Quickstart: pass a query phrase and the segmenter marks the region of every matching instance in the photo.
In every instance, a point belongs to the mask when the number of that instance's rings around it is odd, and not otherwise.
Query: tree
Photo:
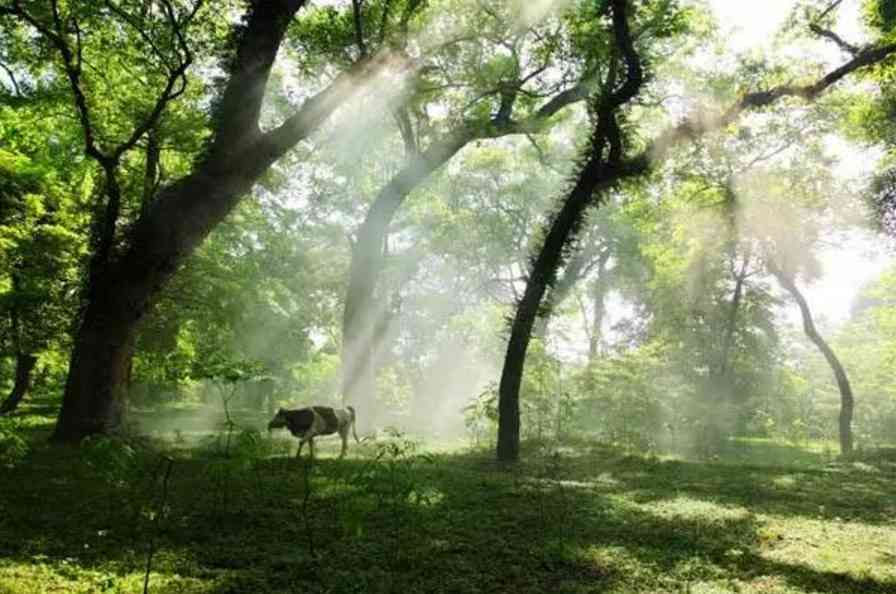
[[[346,400],[364,408],[375,398],[376,354],[381,347],[386,305],[377,295],[377,287],[384,264],[384,245],[397,212],[410,194],[465,147],[477,141],[521,134],[530,135],[546,131],[557,113],[585,98],[593,85],[594,61],[585,39],[568,39],[575,24],[544,22],[520,25],[510,5],[487,6],[481,3],[461,2],[454,8],[458,15],[472,12],[479,16],[480,29],[475,34],[446,42],[419,59],[422,64],[413,95],[406,97],[394,113],[405,148],[405,159],[394,176],[379,189],[352,241],[351,261],[343,321],[343,395]],[[428,105],[450,109],[447,127],[436,128],[426,115]],[[362,44],[360,7],[354,4],[356,37],[361,55],[370,44]],[[576,45],[582,64],[561,59],[567,43]],[[407,45],[407,11],[399,44]],[[457,88],[453,95],[431,91],[440,88]],[[378,43],[384,43],[382,23]],[[554,69],[553,79],[544,75]],[[409,3],[408,10],[421,3]]]
[[[119,228],[121,200],[119,177],[123,157],[156,125],[170,104],[184,93],[195,54],[189,43],[197,15],[202,15],[202,1],[188,5],[162,0],[141,14],[116,3],[73,3],[63,6],[53,0],[48,5],[17,1],[1,5],[0,13],[34,29],[53,49],[64,77],[68,81],[83,134],[85,154],[98,164],[104,175],[104,206],[96,221],[97,232],[89,269],[84,310],[75,338],[61,412],[54,434],[56,440],[77,441],[87,435],[108,430],[119,423],[136,329],[161,289],[181,264],[275,162],[322,123],[353,91],[355,85],[371,76],[379,63],[375,58],[361,62],[307,100],[283,122],[264,132],[259,125],[259,115],[272,66],[288,27],[305,0],[252,1],[243,22],[233,28],[234,50],[216,103],[207,149],[188,174],[160,188],[148,208],[121,234]],[[151,56],[146,75],[162,87],[128,122],[103,121],[104,111],[97,108],[98,97],[90,96],[83,65],[109,48],[109,31],[122,35],[121,44],[137,44],[138,54]],[[83,21],[118,23],[102,36],[82,26]],[[103,123],[109,124],[101,135],[99,129]]]
[[[812,101],[834,84],[857,70],[878,64],[896,52],[896,45],[884,43],[858,49],[852,59],[812,83],[802,85],[784,84],[765,91],[747,93],[719,115],[689,119],[659,135],[642,154],[626,158],[617,135],[612,134],[618,105],[614,105],[605,116],[604,129],[598,116],[594,141],[585,156],[585,164],[545,234],[544,242],[533,260],[524,296],[517,306],[511,329],[499,391],[499,434],[497,455],[500,460],[515,461],[519,453],[519,391],[526,353],[535,319],[543,310],[542,302],[555,281],[558,270],[564,260],[581,225],[584,212],[590,206],[599,205],[606,191],[624,180],[642,176],[665,158],[673,146],[686,139],[697,138],[710,131],[717,130],[732,122],[744,111],[764,108],[788,96]],[[607,94],[615,86],[613,78],[607,78]],[[608,145],[616,149],[603,156],[600,151]],[[631,53],[620,48],[621,53],[629,59]],[[613,3],[614,20],[617,13],[618,3]],[[617,45],[622,46],[621,40],[617,39]]]
[[[773,260],[766,260],[766,266],[797,303],[801,313],[804,331],[807,336],[824,356],[834,374],[840,392],[841,400],[839,419],[839,434],[841,453],[846,456],[853,452],[852,422],[854,411],[854,398],[852,390],[846,371],[833,350],[817,330],[807,301],[796,285],[793,277],[782,269]]]
[[[58,179],[48,167],[21,154],[0,150],[0,232],[0,348],[15,359],[14,383],[10,393],[0,406],[0,414],[13,412],[29,391],[38,356],[52,345],[65,343],[76,306],[76,293],[80,260],[85,247],[77,231],[84,217],[79,215],[80,201],[65,194],[74,188],[66,187],[65,178]]]
[[[539,254],[533,262],[525,292],[518,305],[512,327],[499,390],[499,427],[497,453],[499,460],[515,461],[519,454],[519,393],[524,362],[530,335],[546,291],[554,282],[570,237],[575,235],[583,223],[585,212],[597,187],[612,179],[623,155],[622,136],[618,121],[618,111],[637,95],[644,79],[641,63],[632,41],[629,29],[626,0],[612,0],[610,6],[616,50],[624,61],[626,73],[622,83],[617,85],[616,74],[617,66],[612,60],[608,66],[602,92],[595,102],[596,120],[588,149],[584,157],[585,161],[578,174],[573,188],[554,217]]]

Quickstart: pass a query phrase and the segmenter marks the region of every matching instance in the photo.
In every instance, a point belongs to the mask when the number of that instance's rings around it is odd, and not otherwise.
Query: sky
[[[723,30],[729,32],[728,39],[731,48],[736,51],[745,51],[756,48],[767,48],[771,46],[776,32],[797,3],[795,0],[708,0]],[[862,28],[860,18],[861,5],[859,0],[846,0],[837,8],[838,20],[835,30],[847,41],[862,39]],[[837,51],[832,49],[832,55],[836,55]]]
[[[848,317],[852,302],[861,286],[876,277],[884,267],[893,263],[875,239],[865,234],[857,233],[850,236],[839,247],[826,249],[822,254],[823,276],[805,292],[817,316],[834,325],[844,322]],[[714,11],[722,29],[726,33],[732,52],[742,53],[772,49],[775,34],[796,4],[795,0],[709,0],[709,4]],[[837,170],[841,175],[861,179],[873,171],[878,153],[834,140],[829,143],[829,149],[840,161]],[[845,0],[838,9],[838,21],[835,29],[844,39],[859,44],[864,38],[860,16],[861,0]],[[815,60],[821,55],[828,64],[840,64],[845,57],[830,44],[817,44],[810,48]],[[786,318],[799,324],[799,312],[793,307]]]

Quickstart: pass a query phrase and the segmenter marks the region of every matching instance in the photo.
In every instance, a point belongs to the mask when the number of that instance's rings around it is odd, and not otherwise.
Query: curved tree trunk
[[[541,312],[543,299],[549,288],[553,286],[570,242],[581,228],[586,210],[594,201],[595,192],[605,189],[620,179],[623,172],[616,170],[622,158],[621,133],[616,120],[618,109],[630,101],[638,93],[643,82],[643,74],[639,57],[634,49],[628,27],[627,14],[628,0],[611,0],[610,4],[617,52],[623,56],[627,70],[626,80],[616,89],[616,64],[610,64],[602,96],[598,102],[595,127],[592,134],[587,159],[580,170],[575,184],[552,221],[542,246],[532,265],[524,294],[517,307],[513,321],[499,387],[497,456],[500,461],[514,462],[519,458],[520,435],[519,394],[527,351],[536,319]]]
[[[515,461],[519,458],[520,428],[519,395],[525,360],[533,329],[540,312],[542,301],[562,261],[564,248],[579,226],[592,195],[599,182],[601,165],[597,159],[592,159],[585,167],[576,184],[557,216],[534,263],[522,298],[518,304],[513,321],[499,387],[499,399],[498,408],[499,420],[497,450],[498,459],[504,461]]]
[[[721,114],[694,119],[690,118],[658,135],[646,150],[635,156],[614,163],[614,167],[606,168],[592,186],[591,192],[598,192],[623,179],[635,178],[651,170],[655,164],[663,161],[674,147],[683,141],[695,139],[710,131],[717,130],[734,121],[745,111],[767,107],[786,97],[795,97],[812,102],[830,87],[856,71],[878,63],[896,53],[896,43],[865,48],[850,60],[815,81],[805,85],[784,85],[767,90],[745,94]],[[533,324],[550,281],[562,259],[561,253],[573,235],[573,224],[565,229],[562,217],[558,215],[536,260],[523,298],[519,303],[513,323],[499,389],[499,422],[498,459],[508,461],[517,460],[519,452],[519,391],[527,348]],[[547,245],[549,240],[562,242],[559,248]],[[613,0],[614,13],[620,2],[624,6],[623,0]],[[584,170],[579,177],[579,182],[583,180]],[[567,205],[573,199],[572,195],[567,200]],[[841,426],[846,421],[841,416]]]
[[[13,387],[9,395],[0,406],[0,414],[7,414],[14,411],[27,394],[30,389],[32,382],[32,373],[38,358],[32,354],[19,352],[16,356],[15,378]]]
[[[852,421],[854,412],[854,397],[848,377],[844,368],[833,350],[819,333],[814,323],[808,303],[797,287],[793,279],[772,263],[768,265],[769,269],[779,282],[791,295],[798,304],[802,317],[804,332],[823,355],[831,368],[835,377],[841,397],[841,404],[839,416],[839,437],[841,454],[848,455],[853,451]]]
[[[375,399],[375,354],[377,350],[376,340],[383,310],[375,297],[376,287],[383,264],[383,249],[388,229],[398,210],[412,191],[468,144],[477,139],[495,138],[536,131],[560,110],[585,98],[589,84],[583,81],[551,98],[525,120],[517,121],[511,120],[513,101],[502,103],[503,112],[490,121],[464,123],[434,141],[423,151],[418,150],[406,114],[397,116],[408,156],[405,165],[379,192],[358,231],[357,238],[352,247],[349,276],[343,319],[342,375],[343,401],[358,407],[360,420],[365,418],[364,410],[369,410]]]
[[[375,297],[375,291],[383,264],[384,247],[389,227],[397,211],[414,188],[420,185],[437,169],[447,162],[475,136],[469,130],[464,129],[447,136],[421,153],[413,153],[405,166],[378,194],[358,231],[357,239],[352,246],[349,277],[343,316],[342,379],[343,401],[357,407],[359,419],[369,420],[375,398],[375,357],[383,312]]]

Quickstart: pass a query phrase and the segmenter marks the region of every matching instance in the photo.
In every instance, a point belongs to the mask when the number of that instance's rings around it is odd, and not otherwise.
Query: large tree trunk
[[[141,219],[135,228],[130,249],[91,278],[84,315],[75,338],[61,410],[54,436],[55,440],[76,442],[88,435],[113,429],[121,419],[133,341],[139,324],[156,296],[181,264],[238,202],[239,198],[251,189],[252,182],[270,165],[248,153],[230,166],[208,163],[199,172],[164,190],[151,206],[147,217]],[[205,197],[204,201],[190,200],[197,196]]]
[[[283,154],[315,128],[344,100],[351,85],[349,78],[340,78],[277,128],[263,134],[258,127],[258,117],[267,79],[286,27],[303,2],[283,0],[253,4],[241,38],[231,75],[219,104],[216,134],[206,157],[190,175],[164,188],[148,207],[131,232],[127,250],[106,260],[91,270],[84,314],[75,338],[61,410],[53,439],[74,443],[89,435],[113,429],[120,422],[127,382],[131,346],[138,325],[157,294],[181,264],[251,188],[255,181]]]
[[[110,309],[105,311],[91,303],[78,331],[71,358],[62,407],[53,438],[60,441],[76,442],[88,435],[113,429],[120,424],[125,406],[128,384],[128,369],[131,358],[130,345],[140,318],[135,312],[130,315]]]
[[[839,416],[839,437],[841,454],[848,455],[853,451],[852,421],[854,412],[854,397],[848,377],[844,368],[833,350],[822,337],[815,326],[808,303],[790,276],[773,264],[769,264],[769,269],[782,285],[791,295],[798,304],[802,318],[804,331],[806,335],[821,352],[832,370],[841,396],[841,404]]]
[[[30,389],[32,382],[32,373],[38,358],[32,354],[19,352],[16,357],[15,378],[13,387],[9,395],[0,407],[0,414],[7,414],[14,411],[27,394]]]

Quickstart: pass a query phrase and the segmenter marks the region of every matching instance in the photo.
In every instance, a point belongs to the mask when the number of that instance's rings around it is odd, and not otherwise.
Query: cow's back
[[[331,434],[337,432],[339,428],[339,420],[333,408],[332,407],[318,406],[313,406],[314,411],[324,420],[325,427],[321,434]]]

